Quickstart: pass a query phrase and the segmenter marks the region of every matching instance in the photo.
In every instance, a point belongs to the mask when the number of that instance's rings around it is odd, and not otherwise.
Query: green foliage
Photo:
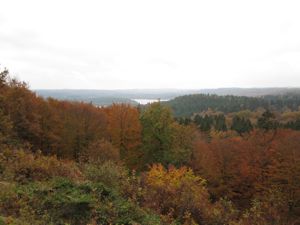
[[[275,115],[271,112],[272,111],[266,110],[258,120],[257,123],[258,128],[263,129],[267,131],[269,130],[276,129],[279,125],[275,118]]]
[[[145,109],[141,116],[143,142],[143,149],[145,152],[145,164],[160,163],[166,165],[170,164],[181,165],[188,162],[191,156],[192,148],[193,134],[193,130],[183,125],[179,125],[174,119],[171,112],[170,108],[164,106],[160,103],[153,103]]]
[[[101,164],[88,164],[84,165],[84,174],[86,178],[93,182],[100,182],[107,186],[108,187],[113,187],[116,189],[118,189],[124,185],[127,181],[128,176],[128,172],[126,168],[111,161],[107,161]]]
[[[4,218],[0,216],[0,225],[6,225]]]
[[[180,125],[174,122],[173,127],[173,138],[171,148],[168,153],[168,163],[176,166],[180,166],[187,165],[191,159],[192,156],[193,142],[195,138],[195,130],[194,128],[190,126]]]
[[[215,118],[215,129],[218,131],[227,131],[227,128],[225,116],[222,114],[218,115]]]
[[[232,96],[223,96],[211,95],[199,94],[190,95],[182,96],[176,98],[166,103],[172,108],[174,112],[176,117],[190,116],[196,113],[207,111],[209,109],[216,111],[220,111],[224,113],[236,112],[247,109],[254,110],[259,107],[265,108],[269,106],[268,102],[263,99],[259,98],[250,97]]]
[[[203,116],[197,115],[196,115],[194,119],[195,124],[196,124],[201,131],[206,132],[210,131],[212,129],[214,121],[214,118],[210,116],[206,115],[202,117]]]
[[[279,111],[283,111],[287,107],[292,110],[297,110],[300,105],[300,94],[290,94],[275,96],[254,97],[234,96],[229,95],[225,96],[210,95],[202,94],[194,94],[192,95],[188,95],[177,97],[165,103],[171,107],[176,117],[189,117],[196,113],[204,112],[211,108],[214,111],[218,111],[222,112],[226,114],[232,112],[237,112],[245,110],[253,111],[259,108],[273,108]]]
[[[107,200],[102,207],[96,208],[96,214],[97,218],[96,220],[97,224],[134,224],[157,225],[161,224],[159,216],[153,214],[147,210],[146,211],[136,206],[131,202],[125,200],[121,198],[113,198]]]
[[[216,131],[223,131],[221,132],[227,131],[226,119],[224,115],[222,114],[211,116],[206,114],[205,116],[200,116],[198,113],[194,118],[194,122],[201,131],[206,132],[210,131],[213,127]]]
[[[94,186],[88,184],[75,184],[69,180],[60,178],[61,179],[55,179],[48,182],[41,183],[39,182],[31,183],[27,185],[17,186],[14,191],[17,196],[17,203],[20,207],[15,207],[16,212],[13,214],[18,216],[23,220],[28,222],[33,221],[43,221],[43,224],[86,224],[90,219],[93,205],[97,199],[94,197],[93,193],[97,193],[100,197],[106,191],[102,187]],[[14,198],[8,201],[9,202],[13,201]],[[31,218],[27,217],[31,214]]]
[[[51,180],[47,182],[36,182],[25,185],[6,188],[0,195],[0,213],[6,216],[12,216],[17,219],[21,219],[24,223],[35,224],[75,224],[82,225],[91,223],[102,224],[160,224],[159,216],[155,215],[148,210],[141,209],[132,202],[125,199],[114,190],[106,187],[100,183],[93,183],[89,182],[79,183],[75,183],[67,179],[60,178]]]
[[[172,143],[172,137],[173,129],[172,125],[174,121],[172,117],[171,110],[168,108],[163,106],[159,103],[153,103],[142,113],[141,120],[142,125],[143,129],[142,131],[143,141],[143,146],[146,153],[146,162],[150,163],[157,162],[165,163],[168,162],[168,152],[171,147]]]
[[[288,123],[284,125],[285,128],[289,128],[295,130],[300,130],[300,119],[296,119],[298,120],[288,122]]]
[[[239,134],[242,135],[244,133],[248,133],[253,130],[253,127],[250,120],[243,117],[238,116],[234,116],[232,120],[232,122],[231,129],[235,131]]]
[[[96,200],[92,195],[92,192],[96,190],[96,192],[102,194],[103,190],[99,190],[99,187],[93,187],[88,184],[83,184],[77,185],[68,180],[61,179],[51,181],[49,185],[45,186],[38,184],[34,184],[29,186],[22,189],[18,192],[25,197],[29,197],[29,201],[28,204],[35,210],[36,214],[48,214],[51,222],[60,223],[81,224],[86,224],[90,219],[92,207]]]

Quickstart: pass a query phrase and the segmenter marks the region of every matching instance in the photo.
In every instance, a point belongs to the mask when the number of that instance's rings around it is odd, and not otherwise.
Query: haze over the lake
[[[0,21],[0,65],[6,67],[21,80],[27,81],[33,89],[53,88],[90,89],[166,88],[207,88],[230,87],[300,87],[300,1],[292,1],[188,1],[165,0],[107,1],[32,1],[3,0],[1,4]]]

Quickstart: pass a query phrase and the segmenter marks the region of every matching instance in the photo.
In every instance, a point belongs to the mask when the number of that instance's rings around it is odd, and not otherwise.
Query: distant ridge
[[[293,93],[300,94],[300,88],[291,88],[285,87],[287,88],[228,88],[206,89],[135,89],[113,90],[100,90],[78,89],[40,89],[34,90],[37,94],[43,97],[51,97],[59,99],[74,100],[86,100],[98,98],[107,98],[132,99],[172,99],[179,96],[191,94],[211,94],[224,95],[247,96],[252,97],[270,95],[281,95],[289,93]]]

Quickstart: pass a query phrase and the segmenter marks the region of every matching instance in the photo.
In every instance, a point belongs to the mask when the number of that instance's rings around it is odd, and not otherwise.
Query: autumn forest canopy
[[[44,98],[29,89],[27,84],[12,77],[7,69],[0,72],[0,224],[69,224],[82,225],[86,224],[197,225],[292,225],[300,223],[300,94],[296,92],[282,94],[251,97],[242,96],[207,94],[196,94],[180,96],[168,101],[143,105],[133,105],[129,102],[101,107],[82,101],[59,100],[54,98]]]

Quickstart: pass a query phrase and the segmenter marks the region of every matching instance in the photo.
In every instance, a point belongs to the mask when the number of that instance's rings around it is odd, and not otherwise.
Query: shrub
[[[62,178],[57,178],[46,182],[33,182],[29,184],[15,186],[8,189],[0,196],[1,203],[0,208],[0,214],[9,217],[14,218],[12,224],[70,224],[74,225],[97,224],[134,224],[157,225],[161,224],[159,216],[152,213],[148,210],[141,208],[133,202],[124,198],[114,190],[106,187],[100,183],[93,183],[89,182],[81,183],[75,183],[70,180]],[[13,206],[13,211],[6,207],[7,204]],[[13,205],[14,201],[16,205]],[[17,222],[21,221],[24,223]]]
[[[82,180],[82,175],[80,171],[77,167],[75,163],[70,161],[63,161],[59,160],[54,156],[44,156],[39,153],[30,153],[23,150],[12,150],[8,149],[0,153],[0,163],[2,170],[2,175],[1,175],[4,180],[13,180],[20,183],[24,183],[32,181],[37,181],[48,180],[54,177],[67,177],[71,179]]]
[[[16,215],[20,207],[18,203],[18,198],[17,194],[15,190],[15,185],[5,182],[0,182],[0,214],[5,215]]]
[[[3,219],[0,215],[0,225],[5,225],[6,223],[4,219],[4,217]]]
[[[148,207],[163,215],[168,215],[176,219],[181,219],[188,213],[190,213],[192,218],[198,223],[203,223],[207,218],[207,212],[211,207],[209,200],[209,195],[206,189],[205,184],[206,181],[200,177],[196,176],[191,169],[184,167],[177,169],[173,166],[166,170],[162,165],[158,164],[152,166],[148,172],[144,175],[143,184],[145,190],[144,197],[144,206]]]
[[[297,224],[292,220],[294,219],[289,213],[289,207],[288,202],[285,198],[282,192],[278,189],[270,189],[265,195],[265,196],[259,199],[254,199],[252,203],[252,207],[243,214],[240,219],[238,225],[259,225],[264,224],[283,225],[288,225]]]
[[[113,187],[117,189],[123,185],[127,182],[128,174],[128,173],[127,169],[122,166],[111,161],[107,161],[102,164],[96,164],[98,165],[92,164],[86,164],[84,167],[84,173],[87,179],[94,182],[100,182],[107,186],[108,187]]]

